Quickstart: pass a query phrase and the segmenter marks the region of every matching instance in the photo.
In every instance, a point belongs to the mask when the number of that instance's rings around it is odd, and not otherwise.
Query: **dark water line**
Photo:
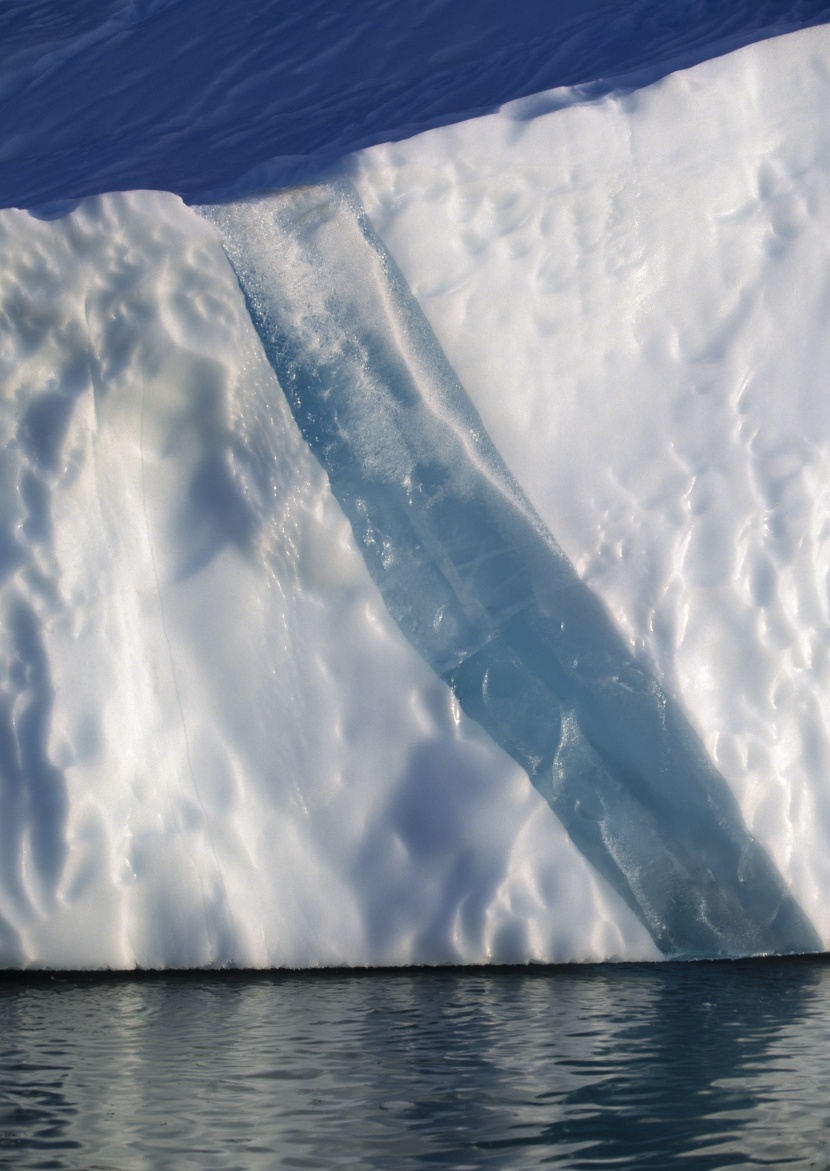
[[[736,802],[680,708],[628,651],[602,605],[578,576],[507,470],[400,273],[367,221],[352,191],[323,185],[201,210],[218,225],[262,342],[304,436],[324,468],[388,609],[411,643],[450,685],[463,708],[522,766],[561,820],[576,845],[631,906],[666,955],[687,957],[817,951],[821,943],[762,847],[746,830]]]
[[[779,955],[767,954],[755,957],[655,960],[608,960],[579,963],[569,962],[407,964],[391,966],[331,966],[312,968],[251,968],[232,966],[212,966],[164,968],[48,968],[30,967],[0,968],[0,987],[19,989],[69,985],[80,987],[126,983],[202,983],[233,984],[268,983],[300,980],[304,982],[385,979],[424,977],[438,981],[445,978],[466,977],[498,978],[510,976],[544,980],[574,974],[587,975],[618,971],[628,974],[672,971],[731,972],[775,970],[782,972],[830,967],[830,951]]]

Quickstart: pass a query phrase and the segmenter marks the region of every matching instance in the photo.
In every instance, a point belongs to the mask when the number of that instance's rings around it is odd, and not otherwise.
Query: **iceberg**
[[[494,114],[359,152],[325,181],[259,196],[230,192],[195,211],[170,192],[113,193],[37,211],[0,211],[0,478],[0,963],[8,967],[289,966],[657,959],[818,950],[829,940],[830,609],[827,592],[830,420],[823,400],[830,140],[819,113],[828,101],[830,37],[821,27],[762,43],[641,87],[557,91],[525,97]]]

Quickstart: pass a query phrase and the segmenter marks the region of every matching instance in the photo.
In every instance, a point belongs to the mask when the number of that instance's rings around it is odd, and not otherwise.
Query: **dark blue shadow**
[[[408,5],[395,0],[269,0],[240,5],[219,0],[42,0],[0,4],[0,206],[41,207],[47,215],[63,212],[67,200],[115,189],[159,188],[196,199],[225,188],[256,167],[261,169],[248,181],[265,187],[312,177],[345,153],[492,110],[507,101],[557,86],[601,83],[598,89],[644,83],[755,40],[830,20],[830,0],[557,0],[436,0]]]

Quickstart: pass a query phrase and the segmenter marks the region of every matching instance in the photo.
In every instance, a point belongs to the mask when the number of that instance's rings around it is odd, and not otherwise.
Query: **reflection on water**
[[[0,1165],[18,1168],[367,1168],[694,1167],[825,1167],[830,1159],[830,964],[812,959],[711,964],[339,974],[188,974],[144,978],[7,978],[0,982]]]

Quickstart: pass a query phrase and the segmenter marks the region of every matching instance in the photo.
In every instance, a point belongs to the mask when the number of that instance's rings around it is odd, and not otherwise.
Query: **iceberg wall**
[[[659,957],[648,935],[622,901],[579,854],[520,768],[459,710],[449,690],[401,635],[376,590],[322,469],[307,448],[253,328],[243,297],[214,230],[169,193],[134,193],[99,198],[50,223],[16,210],[0,214],[0,336],[3,574],[0,584],[0,687],[3,757],[0,772],[0,964],[17,967],[305,966]]]
[[[218,225],[264,346],[303,434],[326,472],[393,618],[430,665],[449,682],[461,706],[526,770],[581,850],[638,914],[665,955],[684,957],[819,950],[821,944],[759,844],[746,832],[736,802],[678,707],[627,651],[604,611],[576,574],[499,457],[398,271],[350,192],[325,185],[203,210]]]
[[[825,124],[830,58],[828,31],[821,28],[753,47],[626,95],[542,94],[478,120],[361,153],[333,186],[213,208],[245,295],[215,227],[168,193],[100,196],[48,221],[14,209],[0,212],[0,964],[48,967],[459,963],[634,959],[823,946],[830,937],[830,594],[830,416],[825,399],[830,135]]]
[[[556,111],[553,95],[504,109],[501,115],[362,153],[351,172],[366,212],[398,264],[509,468],[586,583],[602,598],[631,652],[681,704],[736,797],[750,832],[769,849],[779,871],[826,941],[830,923],[824,892],[830,879],[830,702],[827,514],[830,420],[824,386],[830,354],[825,318],[830,251],[830,136],[818,112],[828,100],[828,28],[772,40],[668,78],[646,89]]]

